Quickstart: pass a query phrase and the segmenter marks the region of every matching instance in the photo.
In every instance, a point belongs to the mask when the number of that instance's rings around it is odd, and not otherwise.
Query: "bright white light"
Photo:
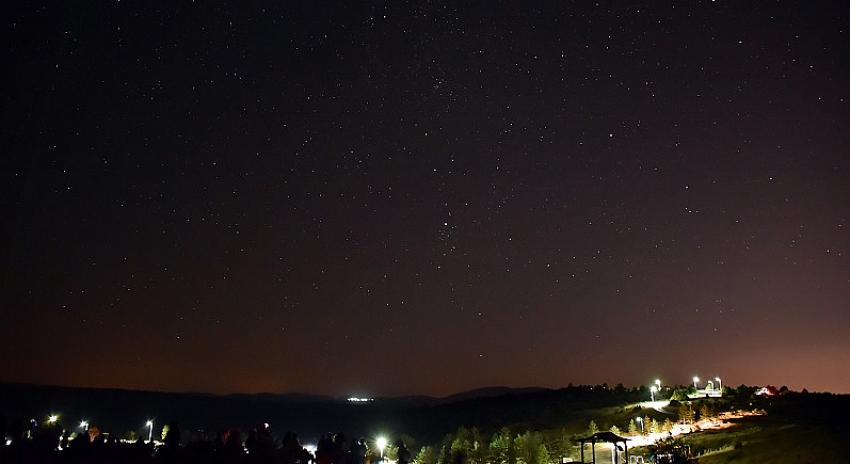
[[[655,383],[656,386],[660,387],[661,385],[661,381],[660,379],[656,379],[654,383]]]
[[[12,442],[12,440],[7,438],[5,442],[6,446],[11,446]]]
[[[148,443],[152,442],[152,435],[153,427],[154,425],[153,420],[147,420],[146,422],[146,426],[149,427],[149,434]]]
[[[761,387],[755,394],[759,396],[773,396],[773,394],[770,389],[766,387]]]
[[[82,420],[79,425],[79,428],[86,430],[89,428],[89,424],[86,420]]]
[[[376,445],[379,449],[381,457],[382,458],[383,458],[384,450],[388,443],[386,438],[382,436],[381,436],[376,439]]]
[[[386,446],[387,444],[387,439],[384,437],[378,437],[376,441],[376,445],[377,445],[379,449],[383,450]]]
[[[315,455],[315,454],[317,450],[317,446],[313,444],[307,444],[303,445],[303,447],[305,450],[311,454]]]
[[[357,403],[374,401],[374,399],[373,398],[363,397],[350,397],[346,399],[349,402]]]
[[[153,426],[153,422],[152,420],[148,420],[145,425],[148,427],[152,427]]]
[[[59,416],[54,414],[55,415],[50,415],[48,418],[48,423],[53,424],[57,422],[59,418]]]

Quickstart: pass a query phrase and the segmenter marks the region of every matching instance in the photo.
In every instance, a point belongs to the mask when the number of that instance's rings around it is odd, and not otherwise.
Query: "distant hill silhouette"
[[[271,422],[278,431],[295,430],[308,442],[328,431],[344,430],[355,435],[369,436],[380,430],[389,430],[434,440],[460,425],[477,426],[485,430],[519,422],[545,425],[554,423],[576,410],[610,405],[641,398],[636,392],[573,387],[564,389],[492,387],[481,388],[444,397],[412,396],[377,398],[371,403],[351,404],[343,398],[298,393],[286,394],[271,393],[218,395],[202,393],[178,393],[0,383],[0,416],[28,421],[31,417],[40,420],[52,413],[60,413],[68,425],[84,418],[103,428],[121,434],[129,431],[144,432],[144,423],[149,417],[160,423],[177,419],[187,430],[212,431],[232,427],[247,429],[263,422]]]
[[[450,395],[439,399],[439,403],[448,403],[473,399],[484,398],[491,398],[511,395],[515,395],[529,393],[537,393],[547,391],[551,391],[551,389],[540,387],[518,387],[490,386],[492,387],[484,387]]]

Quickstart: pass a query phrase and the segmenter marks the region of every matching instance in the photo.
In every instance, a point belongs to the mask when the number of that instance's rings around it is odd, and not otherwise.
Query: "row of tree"
[[[416,464],[544,464],[555,461],[561,463],[561,458],[572,454],[574,436],[563,429],[548,432],[526,431],[522,433],[513,433],[509,428],[503,428],[489,437],[485,436],[476,428],[469,429],[461,426],[454,434],[448,434],[438,445],[422,447],[415,459]]]
[[[475,428],[460,427],[455,433],[447,435],[436,445],[421,447],[415,459],[415,464],[543,464],[562,461],[564,457],[574,457],[577,435],[569,432],[564,428],[542,431],[525,431],[517,434],[505,426],[490,436]],[[673,431],[674,420],[686,424],[695,422],[701,419],[710,419],[718,415],[717,407],[711,400],[696,402],[671,402],[671,406],[678,407],[678,417],[660,420],[646,415],[631,418],[622,428],[617,424],[610,426],[610,431],[619,435],[634,436]],[[591,435],[601,430],[595,421],[591,420],[582,435]]]

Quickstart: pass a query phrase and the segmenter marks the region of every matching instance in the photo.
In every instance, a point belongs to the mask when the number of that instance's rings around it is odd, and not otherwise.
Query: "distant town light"
[[[47,422],[51,424],[55,424],[58,421],[59,417],[58,415],[54,414],[53,414],[49,416]]]
[[[370,402],[375,400],[373,398],[363,397],[351,397],[347,398],[348,403],[349,402],[355,403]]]

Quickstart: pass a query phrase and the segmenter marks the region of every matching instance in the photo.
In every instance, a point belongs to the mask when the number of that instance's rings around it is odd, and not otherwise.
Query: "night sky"
[[[2,120],[2,297],[0,301],[0,381],[202,392],[305,392],[340,395],[446,394],[489,385],[561,387],[571,383],[688,383],[693,375],[724,377],[724,385],[763,383],[850,393],[850,22],[846,2],[766,1],[478,2],[284,2],[264,9],[237,2],[18,2],[4,9]]]

